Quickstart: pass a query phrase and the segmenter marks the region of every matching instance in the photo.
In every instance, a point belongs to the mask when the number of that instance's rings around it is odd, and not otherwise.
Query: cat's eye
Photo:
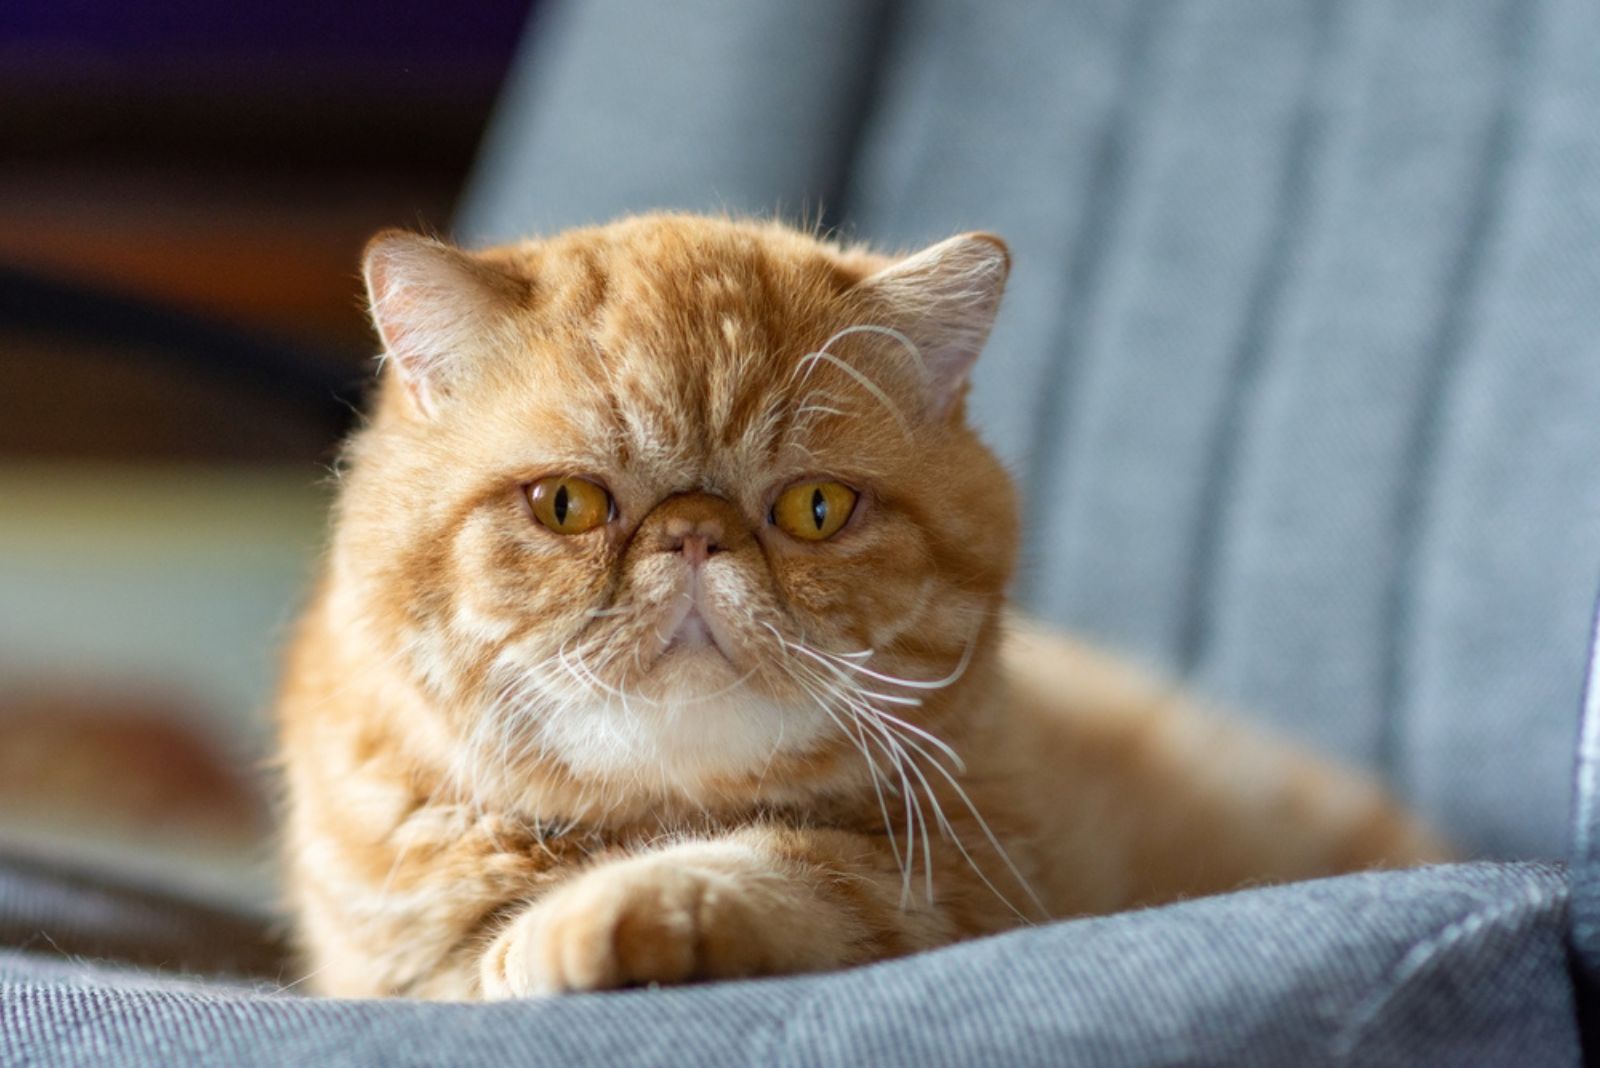
[[[544,526],[557,534],[570,535],[585,533],[606,523],[614,514],[612,499],[604,488],[592,481],[574,476],[552,476],[537,480],[528,486],[526,492],[534,517]]]
[[[856,492],[840,482],[819,480],[796,483],[784,490],[773,505],[770,518],[772,522],[787,534],[805,541],[822,541],[835,535],[846,523],[854,510],[858,497]]]

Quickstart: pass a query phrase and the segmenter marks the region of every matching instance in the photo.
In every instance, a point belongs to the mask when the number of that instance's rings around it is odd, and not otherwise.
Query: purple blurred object
[[[170,86],[187,78],[248,91],[247,82],[287,78],[334,85],[362,84],[378,90],[421,92],[482,92],[500,84],[531,6],[530,0],[474,0],[469,4],[384,0],[229,0],[145,0],[136,4],[104,0],[9,0],[0,6],[0,83],[74,81],[81,78],[132,86]]]

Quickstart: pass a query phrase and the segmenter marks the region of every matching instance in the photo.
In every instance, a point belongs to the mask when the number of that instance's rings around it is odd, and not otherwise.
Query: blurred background
[[[1471,853],[1550,857],[1565,849],[1572,747],[1600,549],[1600,12],[1592,0],[674,0],[477,0],[473,4],[12,0],[0,7],[0,846],[88,853],[189,878],[231,892],[261,895],[270,696],[277,654],[323,537],[326,467],[369,381],[373,349],[356,270],[366,236],[395,224],[490,243],[658,207],[778,215],[905,250],[968,228],[999,231],[1015,254],[1008,298],[970,399],[973,418],[1022,484],[1027,539],[1017,593],[1028,610],[1108,645],[1299,742],[1377,773]]]
[[[260,769],[271,733],[265,710],[284,630],[305,587],[324,528],[324,471],[360,400],[375,349],[363,310],[358,265],[364,240],[386,225],[445,232],[531,5],[525,0],[480,0],[469,5],[170,0],[130,3],[19,0],[0,6],[0,840],[38,849],[113,853],[117,862],[164,867],[175,850],[228,887],[252,886],[250,858],[266,827]]]

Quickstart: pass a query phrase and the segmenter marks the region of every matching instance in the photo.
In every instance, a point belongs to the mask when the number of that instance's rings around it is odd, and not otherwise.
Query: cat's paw
[[[482,987],[486,998],[510,998],[760,974],[782,967],[785,950],[773,942],[788,924],[761,921],[771,898],[760,885],[763,877],[732,865],[716,846],[701,855],[688,848],[607,863],[581,876],[528,908],[492,943],[482,963]]]

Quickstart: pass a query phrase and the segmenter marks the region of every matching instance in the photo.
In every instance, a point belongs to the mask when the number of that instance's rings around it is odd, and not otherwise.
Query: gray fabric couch
[[[237,976],[240,965],[266,965],[222,948],[239,935],[239,921],[174,901],[163,915],[106,888],[73,925],[52,902],[48,872],[0,876],[0,910],[49,910],[64,945],[90,949],[97,928],[126,947],[131,932],[149,932],[145,971],[37,953],[0,955],[0,1063],[50,1065],[742,1065],[1121,1065],[1195,1064],[1456,1066],[1486,1064],[1580,1064],[1574,996],[1566,965],[1567,872],[1559,866],[1531,863],[1483,863],[1410,873],[1362,876],[1231,895],[1109,918],[1054,924],[843,974],[488,1005],[337,1001],[302,998],[267,976]]]
[[[569,0],[541,5],[462,211],[461,237],[486,242],[660,206],[806,215],[881,244],[910,246],[973,227],[1001,232],[1016,253],[1012,287],[974,393],[974,415],[1021,479],[1030,505],[1023,599],[1037,613],[1099,639],[1328,754],[1372,768],[1480,860],[1421,872],[1356,876],[1036,929],[846,974],[484,1007],[312,1001],[278,989],[270,947],[243,954],[260,929],[246,919],[16,866],[0,880],[0,939],[25,947],[0,953],[0,1063],[455,1063],[1575,1064],[1600,985],[1600,698],[1576,747],[1600,544],[1600,8],[1590,0],[1121,0],[976,4],[970,0],[774,0],[767,2]]]

